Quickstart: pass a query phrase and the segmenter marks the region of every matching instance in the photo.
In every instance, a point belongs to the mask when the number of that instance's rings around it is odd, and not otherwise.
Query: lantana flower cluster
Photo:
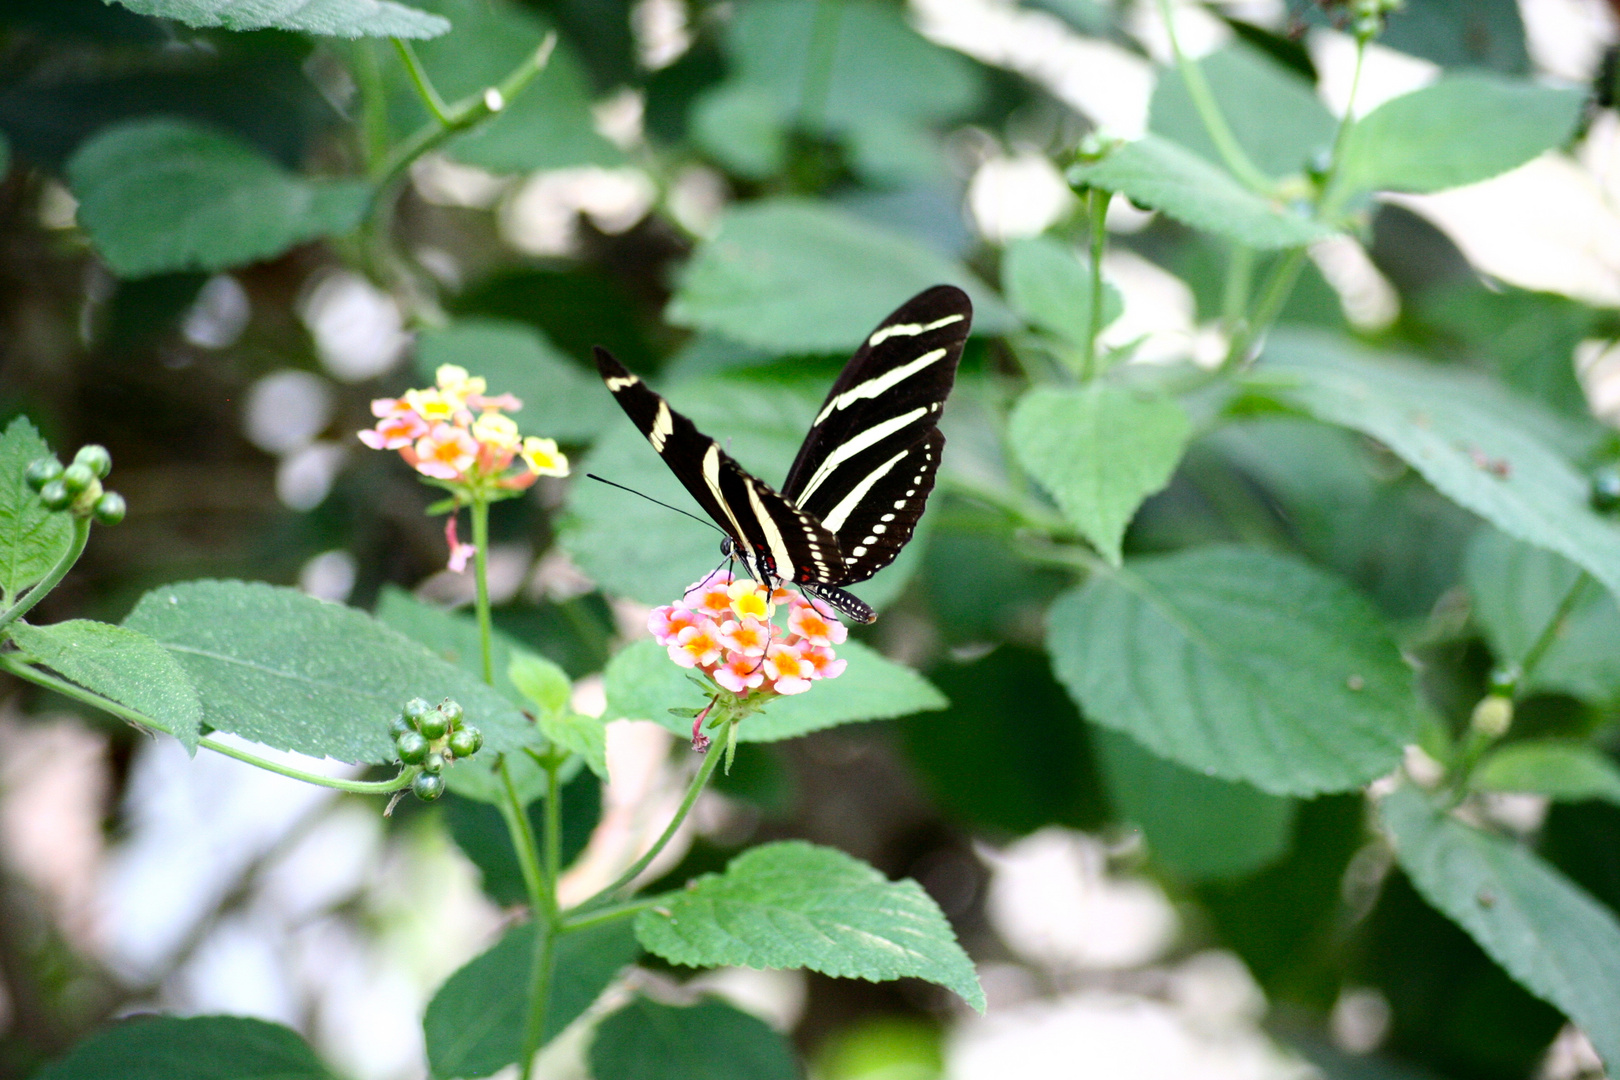
[[[735,578],[729,569],[721,569],[689,587],[680,603],[655,608],[649,615],[648,628],[677,665],[701,672],[721,688],[743,699],[805,693],[815,680],[837,678],[848,662],[837,658],[833,648],[847,638],[847,629],[827,607],[789,587],[771,589],[748,578]],[[787,611],[785,631],[772,620],[782,607]]]

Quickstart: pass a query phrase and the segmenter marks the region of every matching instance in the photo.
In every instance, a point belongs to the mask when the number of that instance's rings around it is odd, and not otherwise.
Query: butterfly
[[[722,556],[740,558],[755,578],[766,583],[792,582],[858,622],[873,622],[873,608],[840,587],[866,580],[892,562],[911,537],[936,478],[945,441],[937,425],[971,327],[972,309],[968,295],[951,285],[938,285],[917,294],[880,323],[848,362],[818,412],[780,491],[747,472],[719,446],[603,348],[593,350],[599,372],[621,407],[675,475],[724,534]]]

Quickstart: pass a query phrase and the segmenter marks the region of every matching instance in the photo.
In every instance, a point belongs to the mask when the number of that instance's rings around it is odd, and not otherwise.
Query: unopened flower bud
[[[68,490],[63,480],[59,477],[45,484],[41,489],[39,494],[42,502],[49,510],[56,511],[64,510],[73,502],[74,494]]]
[[[1506,733],[1511,725],[1513,717],[1513,703],[1509,698],[1491,693],[1480,700],[1473,712],[1471,719],[1471,727],[1480,733],[1492,738],[1499,738]]]
[[[96,478],[90,467],[82,463],[77,462],[65,468],[60,478],[61,483],[65,486],[70,494],[76,496],[88,488]]]
[[[60,462],[53,456],[47,456],[36,460],[29,465],[26,471],[26,480],[31,489],[37,492],[41,491],[50,481],[58,479],[62,475],[64,468]]]
[[[116,492],[105,492],[95,501],[92,512],[99,525],[112,526],[119,524],[126,516],[127,508],[124,498]]]
[[[422,764],[429,754],[430,746],[428,739],[416,731],[407,731],[397,736],[395,740],[396,751],[401,761],[411,765]]]
[[[423,773],[416,776],[413,780],[411,786],[413,793],[421,800],[430,802],[439,798],[445,790],[445,781],[441,776],[428,773]]]
[[[483,744],[483,739],[480,731],[475,727],[464,725],[451,734],[449,740],[449,748],[456,758],[468,758],[476,754]]]
[[[1509,662],[1494,668],[1488,675],[1488,690],[1493,695],[1511,699],[1517,690],[1518,684],[1522,676],[1522,671],[1518,664]]]
[[[105,478],[111,470],[111,461],[109,452],[103,446],[96,444],[87,444],[79,449],[74,458],[75,464],[82,464],[88,467],[96,478]]]

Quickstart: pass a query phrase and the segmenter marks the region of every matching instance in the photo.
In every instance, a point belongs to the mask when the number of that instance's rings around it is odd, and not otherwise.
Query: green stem
[[[1524,685],[1555,641],[1564,623],[1582,596],[1591,577],[1583,570],[1577,577],[1521,662],[1518,680],[1520,687]]]
[[[1326,219],[1336,215],[1347,194],[1339,180],[1339,168],[1349,132],[1356,122],[1353,118],[1354,104],[1362,74],[1367,40],[1358,37],[1356,56],[1351,85],[1344,112],[1336,131],[1329,166],[1329,172],[1323,181],[1324,194],[1319,207],[1318,217]]]
[[[392,38],[393,43],[424,106],[439,124],[449,126],[452,122],[448,108],[437,91],[429,75],[418,59],[411,44],[404,39]]]
[[[204,735],[198,741],[199,746],[268,771],[315,785],[360,794],[386,794],[401,790],[408,786],[419,770],[414,767],[405,768],[398,776],[385,781],[355,781],[312,773],[261,757],[242,749]],[[144,729],[168,733],[164,724],[141,712],[23,663],[11,655],[0,655],[0,668],[22,679],[99,709]]]
[[[1255,249],[1234,242],[1231,247],[1223,291],[1223,322],[1229,339],[1233,339],[1243,332],[1246,322],[1245,316],[1252,293],[1256,254]]]
[[[805,78],[799,112],[799,123],[806,132],[817,133],[824,122],[826,105],[831,85],[839,26],[843,5],[842,0],[819,0],[807,58]]]
[[[1007,513],[1021,527],[1052,537],[1070,537],[1075,535],[1074,527],[1058,515],[1018,493],[997,485],[976,481],[954,473],[941,478],[951,493],[970,498]]]
[[[517,794],[507,761],[503,758],[498,767],[505,797],[500,806],[519,865],[532,911],[536,918],[549,918],[556,899],[546,888],[536,839],[523,803]]]
[[[1107,243],[1106,219],[1111,193],[1094,188],[1089,192],[1091,263],[1089,319],[1082,364],[1082,379],[1088,382],[1094,377],[1097,352],[1097,340],[1101,332],[1103,323],[1104,282],[1101,266]]]
[[[0,631],[7,627],[29,611],[55,587],[75,564],[85,549],[91,527],[91,518],[74,516],[73,521],[73,533],[69,548],[53,568],[24,595],[18,598],[0,617]]]
[[[355,77],[360,96],[362,149],[366,172],[370,174],[387,154],[390,137],[387,107],[387,94],[376,49],[376,42],[372,39],[363,39],[354,43]]]
[[[1175,29],[1170,0],[1159,0],[1159,7],[1176,64],[1184,84],[1207,133],[1230,171],[1245,185],[1261,194],[1270,194],[1275,186],[1273,181],[1256,167],[1238,142],[1220,109],[1199,64],[1181,50]]]
[[[546,1020],[553,978],[555,943],[558,932],[554,923],[548,922],[538,929],[527,997],[528,1007],[525,1021],[521,1071],[521,1080],[530,1080],[536,1056],[544,1044]]]
[[[1250,352],[1280,314],[1291,294],[1308,253],[1305,247],[1289,249],[1276,263],[1261,290],[1261,298],[1254,315],[1233,337],[1228,353],[1221,366],[1227,371],[1248,362]]]
[[[493,685],[492,636],[491,614],[487,578],[488,521],[489,505],[483,498],[475,497],[471,506],[473,541],[475,547],[474,564],[476,596],[475,608],[480,640],[482,677],[487,684]]]
[[[544,869],[551,912],[554,920],[557,908],[556,891],[561,871],[561,804],[558,762],[554,761],[546,765],[547,789],[544,810]]]
[[[571,910],[567,915],[576,916],[593,911],[607,902],[636,879],[669,843],[692,808],[734,737],[734,723],[726,722],[724,728],[723,743],[710,747],[701,766],[690,784],[681,804],[663,832],[651,847],[613,882]]]
[[[564,919],[559,925],[559,933],[569,933],[594,927],[634,916],[658,903],[657,898],[644,898],[610,906],[579,916]]]

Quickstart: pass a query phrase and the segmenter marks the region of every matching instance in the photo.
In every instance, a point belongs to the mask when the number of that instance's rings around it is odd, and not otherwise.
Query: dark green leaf
[[[1348,193],[1383,190],[1424,193],[1475,183],[1507,171],[1561,145],[1570,137],[1581,111],[1585,95],[1579,90],[1548,87],[1484,74],[1461,74],[1386,102],[1356,123],[1345,140],[1336,185]]]
[[[1091,304],[1091,273],[1088,260],[1083,260],[1074,249],[1051,238],[1038,237],[1018,240],[1008,245],[1002,261],[1002,287],[1010,305],[1030,324],[1058,337],[1075,348],[1083,348],[1090,332]],[[1123,301],[1117,289],[1105,280],[1103,314],[1099,329],[1111,324],[1123,312]]]
[[[442,802],[446,821],[455,843],[480,871],[483,891],[498,904],[505,906],[523,903],[527,900],[526,888],[503,814],[492,803],[462,796],[453,790]],[[582,853],[602,813],[601,784],[590,771],[582,769],[561,790],[562,837],[560,865],[567,867]],[[529,804],[526,811],[536,837],[544,834],[544,796]]]
[[[473,318],[456,320],[447,328],[424,331],[418,339],[416,370],[427,381],[441,364],[456,364],[487,378],[490,394],[513,393],[523,402],[523,409],[514,416],[525,433],[570,442],[590,442],[619,413],[598,378],[587,373],[557,349],[534,326],[506,320]]]
[[[133,278],[177,270],[217,270],[270,258],[296,245],[319,237],[344,234],[360,224],[369,191],[361,182],[311,180],[290,173],[233,137],[179,119],[140,119],[109,127],[84,144],[67,165],[72,192],[80,202],[78,218],[110,267],[121,276]]]
[[[1267,794],[1247,784],[1228,782],[1199,774],[1147,751],[1130,736],[1097,727],[1092,734],[1103,779],[1121,818],[1140,827],[1154,858],[1191,881],[1214,881],[1244,878],[1280,859],[1288,850],[1296,809],[1295,801]]]
[[[437,701],[450,696],[464,707],[468,721],[483,730],[486,755],[519,748],[530,739],[532,728],[518,711],[483,683],[357,609],[317,600],[295,590],[248,582],[200,581],[159,588],[144,595],[124,624],[155,639],[175,656],[197,687],[206,725],[279,748],[350,761],[386,762],[395,758],[387,723],[412,696]]]
[[[1150,135],[1119,147],[1097,163],[1072,167],[1070,181],[1122,194],[1134,202],[1158,210],[1195,229],[1215,233],[1256,249],[1297,247],[1332,235],[1332,229],[1274,204],[1240,185],[1232,176],[1195,153],[1165,139]]]
[[[101,1029],[76,1045],[68,1054],[34,1074],[35,1080],[331,1080],[332,1075],[296,1033],[278,1024],[248,1018],[224,1016],[175,1017],[138,1016]]]
[[[1510,840],[1471,827],[1433,809],[1423,794],[1408,786],[1383,800],[1381,814],[1393,837],[1398,860],[1425,899],[1467,931],[1480,947],[1528,990],[1559,1008],[1581,1027],[1611,1069],[1620,1064],[1620,1009],[1616,1009],[1616,988],[1620,986],[1620,924],[1614,915],[1522,846]]]
[[[25,472],[30,463],[49,454],[50,449],[27,418],[20,416],[11,421],[0,440],[0,599],[9,604],[20,592],[44,577],[68,551],[72,540],[72,525],[69,515],[47,511],[36,494],[26,483]]]
[[[908,237],[859,220],[827,206],[795,199],[774,199],[735,208],[724,215],[718,235],[701,246],[686,267],[665,318],[676,325],[715,332],[739,342],[779,353],[852,353],[883,317],[914,293],[943,282],[964,287],[974,302],[974,332],[993,335],[1011,328],[1014,319],[993,293],[959,264],[932,251]]]
[[[1122,571],[1095,575],[1084,587],[1062,596],[1049,613],[1047,640],[1055,672],[1091,720],[1129,734],[1154,752],[1207,775],[1247,782],[1273,794],[1308,795],[1357,787],[1393,769],[1415,733],[1418,714],[1413,677],[1382,618],[1364,599],[1334,578],[1290,558],[1242,547],[1206,547],[1135,562]]]
[[[235,31],[277,29],[344,38],[380,37],[431,38],[446,33],[451,27],[446,20],[392,0],[306,0],[294,3],[268,3],[252,0],[116,0],[124,6],[141,14],[173,19],[198,28],[217,27]]]
[[[1490,754],[1470,777],[1472,785],[1479,790],[1537,793],[1558,801],[1571,802],[1598,799],[1620,806],[1620,769],[1611,758],[1590,745],[1568,741],[1535,740],[1511,743]]]
[[[744,966],[769,969],[805,967],[831,976],[885,980],[915,976],[947,987],[982,1012],[985,1000],[972,964],[934,901],[913,881],[889,882],[877,871],[841,852],[795,840],[757,846],[732,860],[723,875],[705,875],[636,917],[636,935],[646,948],[672,962],[690,966]]]
[[[849,663],[844,673],[836,679],[816,681],[804,694],[778,698],[738,726],[738,741],[767,742],[796,737],[814,731],[851,722],[886,719],[944,708],[948,702],[922,676],[851,639],[836,647],[837,655]],[[690,735],[691,723],[669,714],[668,709],[689,706],[699,708],[707,702],[702,692],[688,680],[689,671],[674,664],[663,647],[644,639],[624,649],[611,660],[605,672],[608,705],[603,719],[651,719],[679,734]]]
[[[589,1054],[592,1080],[795,1080],[800,1074],[793,1052],[786,1039],[761,1020],[712,997],[688,1007],[665,1006],[638,995],[627,1005],[604,1019],[596,1028]]]
[[[437,1080],[486,1077],[521,1058],[531,967],[536,947],[536,925],[530,922],[508,930],[497,944],[462,967],[439,988],[424,1015],[423,1024],[432,1076]],[[561,935],[555,943],[553,981],[543,1029],[543,1045],[550,1042],[587,1009],[639,951],[627,922],[622,921]]]
[[[194,755],[203,714],[197,692],[185,670],[172,654],[150,638],[129,629],[88,620],[73,620],[41,627],[15,623],[10,632],[25,657],[49,667],[71,681],[140,712],[153,720],[153,726],[174,736]]]
[[[1165,395],[1141,393],[1095,380],[1082,388],[1037,387],[1023,395],[1010,418],[1008,437],[1021,465],[1054,498],[1064,513],[1107,560],[1119,566],[1124,532],[1144,499],[1166,486],[1191,436],[1191,423],[1179,402]]]

